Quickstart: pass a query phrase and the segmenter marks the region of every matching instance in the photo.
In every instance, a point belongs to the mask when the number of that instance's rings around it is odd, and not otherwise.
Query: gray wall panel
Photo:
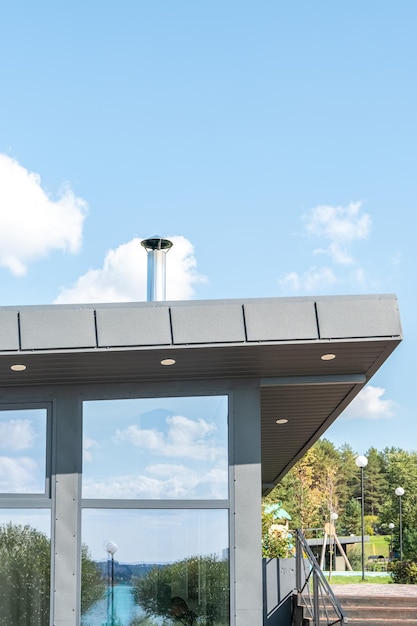
[[[248,341],[298,340],[318,338],[318,332],[314,302],[297,300],[292,301],[284,300],[275,302],[267,302],[245,303],[244,308]]]
[[[4,310],[0,310],[0,351],[7,350],[19,350],[18,318],[18,314],[17,311]]]
[[[41,349],[57,349],[91,347],[96,347],[94,309],[87,309],[42,307],[38,309],[32,308],[22,309],[20,313],[21,343],[22,350]]]
[[[171,336],[169,312],[168,307],[136,308],[118,308],[96,308],[98,347],[116,346],[147,345],[158,345],[171,344]]]
[[[82,461],[82,437],[81,406],[77,395],[71,396],[59,395],[56,400],[55,407],[56,413],[55,454],[53,490],[53,545],[54,561],[52,586],[53,592],[54,626],[75,626],[79,623],[77,617],[80,601],[80,569],[81,561],[79,552],[81,539],[80,509],[78,504],[80,500]]]
[[[171,312],[174,344],[220,343],[245,341],[245,332],[242,306],[238,303],[227,304],[197,305],[172,307]]]
[[[317,307],[320,339],[362,337],[375,337],[398,336],[402,335],[397,299],[393,297],[376,296],[372,298],[368,296],[366,298],[354,297],[329,299],[317,302]]]
[[[234,491],[235,511],[234,520],[235,596],[236,626],[260,626],[262,622],[262,566],[261,535],[261,434],[259,389],[255,388],[242,390],[235,390],[233,396],[234,466]]]

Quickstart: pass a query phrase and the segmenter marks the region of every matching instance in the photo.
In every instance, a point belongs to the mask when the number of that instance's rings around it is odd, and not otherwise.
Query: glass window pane
[[[50,512],[41,510],[32,511],[20,510],[0,510],[0,624],[11,626],[49,626],[50,620]]]
[[[46,457],[46,441],[47,413],[46,409],[18,409],[0,411],[0,493],[45,493]]]
[[[228,497],[228,471],[227,432],[228,396],[205,396],[201,397],[185,397],[88,401],[83,403],[83,441],[84,451],[83,474],[83,498],[186,499],[224,499]]]
[[[84,549],[83,569],[88,570],[90,579],[95,581],[87,587],[94,592],[83,603],[82,626],[98,626],[114,624],[118,626],[159,626],[163,624],[180,623],[189,626],[200,624],[216,626],[225,626],[229,624],[229,585],[228,510],[98,510],[84,509],[82,520],[82,537]]]

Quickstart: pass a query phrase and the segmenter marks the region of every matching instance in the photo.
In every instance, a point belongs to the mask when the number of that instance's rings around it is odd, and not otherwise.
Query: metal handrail
[[[347,618],[340,604],[334,594],[317,561],[301,530],[297,528],[296,533],[296,585],[299,601],[305,608],[313,622],[314,626],[331,626],[337,624],[343,625],[347,623]]]

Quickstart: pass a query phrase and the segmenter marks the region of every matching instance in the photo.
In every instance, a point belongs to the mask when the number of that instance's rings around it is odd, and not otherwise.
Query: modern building
[[[5,307],[0,310],[0,343],[1,521],[28,525],[44,532],[50,541],[50,625],[69,626],[111,623],[94,614],[93,605],[81,620],[81,546],[85,543],[93,560],[106,560],[108,543],[114,541],[112,557],[124,563],[180,564],[186,574],[175,577],[175,567],[155,590],[154,607],[174,596],[184,598],[190,610],[217,614],[215,623],[239,626],[262,626],[261,496],[270,490],[342,412],[399,344],[402,336],[397,300],[393,295],[364,296],[287,298],[112,304]],[[216,607],[210,594],[213,572],[220,572]],[[134,618],[117,615],[118,623],[130,624]]]

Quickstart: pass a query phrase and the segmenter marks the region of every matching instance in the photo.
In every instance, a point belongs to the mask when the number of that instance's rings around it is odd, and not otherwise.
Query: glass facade
[[[210,624],[214,626],[226,626],[229,622],[229,597],[228,514],[227,510],[157,509],[124,510],[118,509],[84,509],[82,520],[82,538],[89,561],[83,561],[83,567],[91,569],[93,563],[97,573],[95,590],[90,583],[90,597],[83,603],[82,626],[97,626],[115,624],[119,626],[152,625],[177,623],[188,624]]]
[[[20,408],[0,410],[0,493],[45,493],[46,464],[46,448],[47,412],[45,408]]]
[[[51,626],[56,623],[91,626],[164,626],[170,624],[230,626],[230,590],[229,395],[219,395],[105,398],[78,393],[49,394],[39,390],[31,403],[7,403],[0,411],[0,626]]]
[[[50,583],[51,561],[50,520],[50,511],[38,510],[12,510],[0,509],[0,625],[5,626],[50,626]]]
[[[196,396],[99,400],[88,400],[83,402],[83,459],[82,490],[84,506],[82,514],[82,626],[159,626],[171,624],[226,626],[230,623],[228,444],[228,396]]]
[[[226,396],[206,396],[202,397],[182,397],[88,401],[83,403],[83,469],[82,492],[84,498],[113,499],[222,499],[228,498],[228,448],[227,421],[228,409]]]

